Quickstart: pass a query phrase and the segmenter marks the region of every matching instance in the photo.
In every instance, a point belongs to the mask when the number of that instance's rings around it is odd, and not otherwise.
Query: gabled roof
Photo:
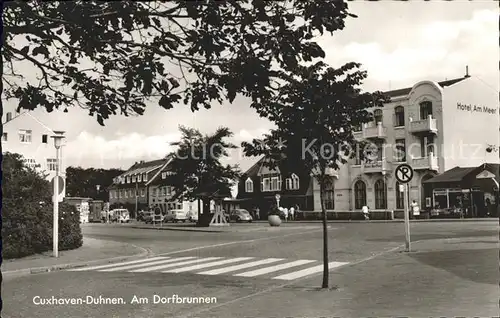
[[[130,167],[127,171],[123,173],[120,177],[123,177],[135,175],[143,173],[147,173],[159,168],[165,165],[168,161],[168,159],[158,159],[160,160],[156,160],[147,162],[140,162],[136,163]]]
[[[395,97],[404,96],[408,95],[411,91],[413,87],[408,87],[410,88],[405,88],[394,90],[384,92],[384,94],[392,98]],[[450,86],[459,82],[469,77],[463,77],[461,78],[457,78],[455,79],[438,82],[439,85],[444,88],[445,87]]]
[[[10,120],[4,123],[3,122],[3,126],[8,126],[9,124],[10,123],[16,120],[20,120],[20,118],[28,116],[29,117],[39,124],[42,127],[50,133],[53,134],[55,134],[54,130],[53,130],[43,123],[30,113],[30,111],[26,111],[19,114],[18,114]]]
[[[500,164],[486,164],[481,165],[477,167],[455,167],[439,175],[425,181],[422,183],[450,183],[463,181],[465,179],[474,177],[482,171],[485,170],[489,171],[496,175],[496,179],[499,180],[500,178],[499,174]]]
[[[443,183],[458,182],[462,181],[464,177],[471,173],[473,171],[477,169],[477,167],[466,167],[468,168],[460,167],[455,167],[445,172],[423,182],[424,183]]]

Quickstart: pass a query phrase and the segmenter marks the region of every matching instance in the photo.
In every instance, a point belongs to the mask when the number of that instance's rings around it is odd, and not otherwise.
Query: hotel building
[[[422,187],[425,181],[456,167],[477,167],[485,163],[499,164],[499,154],[495,151],[488,151],[488,147],[499,148],[499,97],[498,92],[479,79],[468,75],[464,77],[441,82],[425,81],[418,82],[412,87],[385,92],[391,99],[381,108],[372,109],[374,121],[366,124],[354,133],[357,139],[369,141],[377,151],[369,159],[361,162],[359,154],[347,164],[340,167],[334,187],[335,197],[333,211],[360,210],[364,205],[368,205],[370,209],[402,211],[404,207],[403,193],[399,191],[399,186],[394,174],[396,168],[399,164],[406,163],[413,167],[414,175],[410,183],[409,201],[416,200],[422,209],[434,207],[432,190]],[[319,197],[315,195],[314,210],[320,211]]]
[[[3,129],[1,142],[2,146],[2,153],[10,152],[19,154],[23,156],[26,165],[41,173],[45,173],[49,181],[55,177],[55,172],[57,163],[56,156],[56,150],[53,139],[51,137],[55,135],[55,132],[37,119],[30,111],[23,112],[8,112],[4,113],[2,120]],[[59,174],[63,178],[62,191],[59,195],[59,202],[61,202],[65,196],[65,184],[66,176],[63,158],[63,152],[65,143],[65,139],[63,139],[61,148],[59,150],[60,165]]]

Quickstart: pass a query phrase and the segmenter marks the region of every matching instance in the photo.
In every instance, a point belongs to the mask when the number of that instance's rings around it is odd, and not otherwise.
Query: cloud
[[[442,80],[465,75],[465,66],[469,64],[470,74],[489,78],[497,78],[496,69],[498,62],[498,12],[494,10],[475,10],[469,19],[453,20],[441,20],[418,24],[417,20],[406,19],[391,27],[400,29],[395,37],[387,26],[385,38],[381,36],[374,37],[369,41],[352,41],[352,36],[350,42],[340,47],[331,39],[327,45],[332,47],[332,53],[327,55],[327,60],[331,65],[338,66],[349,61],[355,61],[362,64],[362,68],[368,71],[367,84],[375,85],[372,89],[384,89],[388,87],[380,87],[380,83],[387,83],[392,80],[393,89],[400,84],[407,86],[424,79]]]
[[[98,135],[94,135],[84,130],[78,135],[76,139],[67,142],[65,149],[65,155],[70,161],[94,160],[98,159],[105,161],[117,162],[135,160],[153,160],[164,157],[168,153],[175,149],[169,143],[179,140],[181,134],[177,133],[151,136],[142,135],[137,133],[119,134],[116,139],[106,139]]]
[[[126,133],[122,131],[117,131],[113,137],[107,139],[99,135],[93,134],[87,131],[82,131],[75,139],[66,142],[64,149],[64,156],[70,165],[82,165],[86,166],[89,164],[103,166],[113,165],[117,166],[126,166],[138,160],[156,160],[175,150],[171,143],[180,139],[180,133],[172,133],[168,134],[147,136],[136,132]],[[260,128],[251,130],[242,129],[234,135],[231,141],[239,147],[242,141],[250,141],[254,138],[258,138],[269,130]],[[239,148],[231,151],[229,161],[233,164],[244,157],[243,151]]]

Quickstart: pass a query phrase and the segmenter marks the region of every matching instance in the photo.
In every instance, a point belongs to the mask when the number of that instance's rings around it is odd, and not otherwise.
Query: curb
[[[219,230],[210,230],[200,229],[188,228],[184,228],[178,227],[180,228],[172,227],[159,227],[157,228],[151,227],[131,226],[130,227],[130,228],[139,229],[155,230],[174,231],[178,231],[195,232],[214,233],[230,232],[231,231]]]
[[[85,261],[74,263],[59,264],[48,266],[20,269],[21,270],[2,271],[2,276],[11,278],[16,277],[27,276],[32,274],[36,274],[54,272],[63,270],[90,266],[97,265],[101,265],[121,262],[127,260],[131,258],[138,258],[152,255],[151,250],[145,248],[130,244],[131,245],[143,251],[136,254],[125,256],[119,256],[111,258],[100,259],[88,261]]]
[[[424,219],[410,220],[410,223],[423,223],[432,222],[436,223],[443,222],[465,222],[463,223],[470,222],[499,222],[499,218],[486,218],[484,219]],[[404,219],[395,219],[393,220],[328,220],[327,223],[404,223]],[[322,220],[300,220],[298,221],[291,221],[285,222],[290,224],[299,223],[322,223]],[[254,223],[267,223],[267,221],[254,221]]]

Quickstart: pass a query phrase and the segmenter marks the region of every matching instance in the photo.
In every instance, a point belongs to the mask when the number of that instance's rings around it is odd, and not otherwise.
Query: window
[[[162,196],[166,196],[167,194],[167,187],[162,187]]]
[[[2,135],[2,141],[7,141],[8,139],[8,133],[4,132]]]
[[[355,183],[354,189],[355,195],[355,209],[360,209],[364,206],[366,205],[366,185],[363,181],[359,180]]]
[[[356,125],[353,126],[353,130],[354,132],[358,132],[362,131],[362,125],[360,124]]]
[[[130,183],[130,178],[128,175],[126,178],[126,183]]]
[[[428,135],[430,136],[422,136],[421,139],[421,157],[425,157],[429,156],[431,152],[435,155],[436,154],[434,142],[434,136],[432,135]]]
[[[375,124],[376,124],[383,121],[383,114],[381,109],[376,109],[378,110],[375,110],[373,114],[374,118],[374,120]]]
[[[271,179],[269,178],[262,178],[261,185],[261,190],[262,192],[266,192],[271,191]]]
[[[167,173],[166,172],[162,172],[161,177],[162,179],[166,179]]]
[[[44,134],[43,136],[42,134],[42,143],[43,143],[47,144],[48,142],[48,135]]]
[[[281,190],[281,177],[279,176],[275,176],[277,177],[271,177],[270,186],[270,191],[277,191]]]
[[[396,139],[396,141],[395,150],[396,150],[394,159],[398,162],[406,162],[406,146],[405,139]]]
[[[420,104],[420,119],[427,119],[429,115],[433,116],[432,107],[432,102],[428,101],[426,101],[421,103]]]
[[[334,204],[334,190],[326,190],[325,193],[324,199],[325,209],[328,210],[333,210],[335,205]]]
[[[167,186],[166,189],[166,194],[167,196],[171,196],[173,192],[173,188],[171,186]]]
[[[299,177],[295,174],[292,174],[291,178],[292,180],[292,189],[297,190],[300,188],[300,181]]]
[[[138,180],[137,178],[138,182],[142,182],[142,174],[140,174],[137,176]]]
[[[387,191],[386,182],[383,181],[385,180],[380,179],[376,181],[375,186],[375,208],[378,209],[386,209],[387,207]]]
[[[47,159],[47,170],[50,171],[56,171],[57,167],[57,160],[55,159]]]
[[[252,191],[253,193],[253,182],[249,177],[245,182],[245,192],[251,193]]]
[[[183,209],[183,204],[182,203],[178,203],[177,205],[177,209]]]
[[[293,183],[292,185],[292,180],[291,178],[287,178],[286,181],[286,189],[288,190],[292,189]]]
[[[361,165],[361,156],[362,158],[361,153],[362,149],[361,148],[359,145],[357,145],[355,158],[355,165]]]
[[[143,181],[146,182],[148,181],[148,177],[147,173],[144,173],[143,177]]]
[[[125,198],[128,198],[128,190],[125,190]]]
[[[19,136],[20,142],[25,143],[31,143],[32,139],[32,131],[30,130],[19,130]]]
[[[145,192],[146,192],[144,188],[142,188],[141,191],[141,197],[145,197]]]
[[[157,190],[159,189],[155,188],[153,189],[152,190],[152,196],[155,197],[157,196]]]
[[[400,127],[405,126],[405,119],[404,108],[401,106],[397,106],[395,109],[395,127]]]
[[[133,183],[135,183],[137,181],[137,177],[135,175],[131,177]]]

